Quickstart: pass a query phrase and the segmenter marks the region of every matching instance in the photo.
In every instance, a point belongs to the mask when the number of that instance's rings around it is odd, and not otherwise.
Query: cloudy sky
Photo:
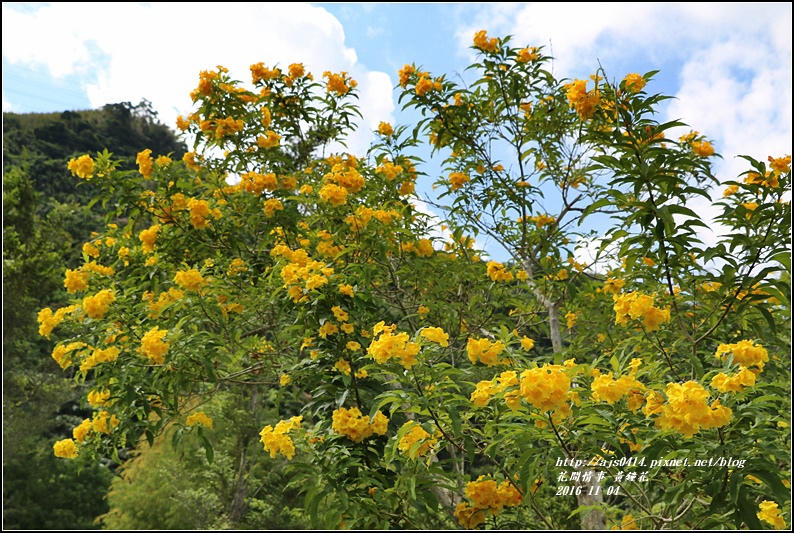
[[[677,97],[662,110],[662,119],[679,118],[712,139],[723,160],[716,167],[721,179],[731,179],[746,168],[735,157],[744,153],[760,159],[791,153],[792,79],[791,60],[792,8],[790,3],[583,4],[547,3],[409,4],[145,3],[74,3],[32,4],[3,2],[3,111],[42,112],[95,108],[111,102],[150,100],[163,123],[174,124],[176,116],[191,111],[190,91],[197,85],[198,72],[224,64],[237,79],[249,80],[249,65],[261,61],[268,65],[302,62],[314,73],[347,70],[359,83],[364,122],[350,149],[363,152],[371,138],[370,132],[381,120],[397,123],[409,121],[396,104],[397,70],[412,61],[437,75],[461,73],[474,57],[470,46],[474,32],[485,28],[491,36],[513,35],[513,45],[544,45],[555,59],[553,70],[558,77],[585,78],[601,64],[611,78],[622,78],[626,73],[662,70],[647,90]]]

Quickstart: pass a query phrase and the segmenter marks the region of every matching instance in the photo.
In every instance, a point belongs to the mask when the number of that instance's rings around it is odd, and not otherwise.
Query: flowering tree
[[[212,395],[240,389],[275,419],[262,420],[263,461],[285,460],[292,483],[305,489],[305,509],[317,525],[355,527],[567,527],[582,516],[585,527],[710,528],[784,524],[779,505],[790,506],[785,484],[790,466],[788,367],[779,356],[788,352],[789,266],[790,205],[783,198],[790,185],[790,156],[763,163],[747,157],[750,168],[717,203],[729,236],[708,247],[696,232],[705,222],[685,204],[694,197],[710,198],[712,146],[696,132],[675,141],[664,135],[679,122],[658,124],[652,114],[664,97],[644,92],[654,73],[629,75],[618,84],[596,74],[592,90],[581,80],[565,83],[549,74],[542,48],[515,48],[480,31],[475,37],[477,82],[466,88],[407,65],[400,73],[401,98],[426,116],[415,132],[426,131],[435,150],[446,151],[447,175],[436,181],[448,198],[449,242],[431,238],[431,222],[411,204],[418,173],[409,151],[420,139],[382,122],[378,141],[365,157],[327,152],[345,137],[356,114],[354,80],[326,71],[320,84],[298,63],[286,71],[252,64],[253,89],[247,89],[222,68],[202,73],[193,97],[197,110],[177,125],[195,135],[194,150],[181,162],[145,151],[138,155],[139,171],[120,171],[108,152],[71,161],[72,172],[101,186],[109,230],[83,246],[85,265],[66,274],[65,286],[76,298],[72,306],[40,312],[41,334],[61,337],[52,356],[66,369],[94,384],[87,400],[97,411],[54,449],[62,457],[109,454],[169,430],[176,440],[195,433],[211,459]],[[573,258],[574,226],[595,215],[615,218],[601,250],[616,250],[621,263],[605,275]],[[502,244],[512,261],[484,263],[472,243],[480,231]]]

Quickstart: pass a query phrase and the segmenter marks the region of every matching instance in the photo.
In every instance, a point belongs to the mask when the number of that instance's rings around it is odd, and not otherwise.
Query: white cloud
[[[13,111],[13,105],[9,102],[7,101],[5,97],[5,93],[3,93],[2,96],[2,111],[5,112],[9,112]]]
[[[393,109],[392,85],[383,81],[385,74],[368,71],[358,63],[355,50],[345,45],[344,31],[338,20],[322,8],[306,4],[256,3],[193,3],[187,9],[183,3],[94,3],[90,4],[54,3],[39,8],[34,13],[18,11],[3,3],[3,55],[10,63],[44,65],[56,78],[79,72],[87,78],[86,92],[93,107],[121,101],[139,102],[143,97],[150,101],[164,123],[173,125],[178,114],[187,114],[191,108],[189,93],[197,85],[199,72],[224,64],[232,76],[245,82],[250,80],[249,66],[260,61],[270,66],[302,62],[319,80],[325,70],[350,72],[360,82],[362,114],[387,120]],[[356,145],[366,145],[369,133],[364,131],[356,140]]]

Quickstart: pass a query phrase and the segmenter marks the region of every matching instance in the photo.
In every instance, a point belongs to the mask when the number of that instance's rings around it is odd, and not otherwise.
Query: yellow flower
[[[322,187],[319,193],[320,198],[335,207],[345,204],[347,200],[347,189],[331,183],[328,183]]]
[[[717,359],[722,359],[724,355],[732,354],[734,363],[748,368],[755,366],[763,371],[764,363],[768,362],[769,358],[767,350],[760,345],[748,340],[743,340],[733,344],[720,344],[715,354]]]
[[[174,277],[174,282],[179,286],[189,291],[198,291],[208,282],[197,269],[191,269],[186,271],[178,271]]]
[[[154,250],[155,246],[156,239],[161,227],[160,225],[154,225],[149,228],[140,232],[139,239],[142,243],[144,253],[150,253]]]
[[[335,363],[334,368],[340,372],[346,375],[350,375],[351,371],[351,367],[348,361],[343,358],[341,358]]]
[[[430,257],[433,253],[433,249],[432,242],[428,239],[420,239],[416,246],[416,251],[417,255],[425,257]]]
[[[265,451],[270,453],[271,458],[275,458],[278,452],[288,459],[293,459],[295,452],[294,443],[288,434],[293,429],[299,428],[302,420],[302,416],[297,416],[287,420],[283,420],[277,423],[275,427],[268,425],[260,432],[261,442],[263,443]]]
[[[83,179],[89,180],[93,177],[94,167],[94,160],[88,155],[83,155],[76,159],[72,159],[68,162],[67,167],[71,172],[73,176],[76,176]]]
[[[574,312],[568,312],[565,316],[567,323],[567,328],[570,329],[574,327],[576,325],[577,321],[578,313]]]
[[[443,347],[447,347],[449,345],[448,342],[449,335],[444,332],[442,328],[434,327],[427,327],[422,329],[421,336],[431,341],[439,344]]]
[[[73,429],[73,436],[76,441],[80,443],[84,442],[88,434],[92,428],[92,423],[91,419],[84,419],[82,423],[78,426]]]
[[[290,376],[287,374],[282,374],[279,380],[280,386],[284,387],[290,384],[292,380]]]
[[[164,364],[164,354],[168,351],[170,343],[162,340],[168,332],[168,330],[163,330],[158,327],[154,327],[147,332],[142,338],[139,352],[143,354],[155,364]]]
[[[697,155],[701,157],[708,157],[714,154],[714,149],[712,145],[706,140],[700,141],[695,141],[691,144],[693,152]]]
[[[377,130],[380,135],[385,136],[389,136],[393,135],[394,131],[392,126],[389,123],[385,122],[380,122],[380,123]]]
[[[403,68],[399,70],[398,74],[399,78],[399,83],[402,88],[406,88],[411,76],[415,73],[415,68],[411,65],[405,64]]]
[[[404,424],[402,429],[408,427],[408,431],[403,435],[398,444],[398,449],[407,455],[411,458],[419,457],[428,453],[436,444],[439,441],[422,428],[419,424],[412,420]]]
[[[772,525],[777,529],[784,529],[786,526],[785,520],[781,515],[779,507],[777,503],[769,500],[765,500],[759,504],[760,511],[756,514],[758,518]]]
[[[494,261],[489,261],[487,264],[487,273],[491,280],[498,282],[508,282],[513,280],[513,274],[505,269],[504,264]]]
[[[461,526],[467,529],[474,529],[483,524],[486,519],[485,513],[480,509],[470,506],[465,502],[461,502],[456,507],[454,514]]]
[[[529,49],[526,48],[522,49],[517,52],[516,61],[520,63],[525,63],[538,60],[540,56],[536,47],[533,47]]]
[[[87,396],[87,400],[89,404],[93,407],[99,407],[103,406],[108,405],[108,401],[110,397],[110,391],[106,390],[101,391],[91,390]]]
[[[619,279],[608,278],[604,283],[603,290],[604,292],[614,294],[619,294],[625,284],[625,280]]]
[[[488,39],[486,30],[481,30],[477,32],[476,31],[473,41],[475,47],[483,51],[492,53],[497,51],[499,44],[499,38],[494,38]]]
[[[632,73],[627,75],[624,79],[624,85],[627,90],[631,92],[637,93],[641,91],[644,87],[646,83],[642,76],[636,73]]]
[[[67,269],[65,274],[64,285],[68,292],[72,294],[78,292],[85,291],[88,287],[88,273],[75,270]]]
[[[332,429],[338,434],[343,435],[356,442],[360,442],[374,434],[380,435],[384,435],[387,431],[389,419],[382,412],[378,411],[370,423],[369,417],[363,416],[359,409],[354,407],[350,409],[342,407],[332,413]]]
[[[504,364],[506,361],[499,360],[498,356],[506,349],[505,344],[501,341],[492,342],[486,338],[476,339],[470,337],[467,342],[467,354],[470,361],[475,365],[478,360],[490,367],[499,364]]]
[[[107,289],[103,289],[93,296],[83,298],[82,307],[91,319],[102,319],[107,312],[110,304],[115,301],[115,296],[111,290]]]
[[[88,256],[96,258],[100,256],[100,251],[94,244],[90,242],[85,242],[82,247],[82,251]]]
[[[208,416],[205,412],[201,411],[193,414],[187,417],[186,422],[186,426],[193,426],[197,424],[201,425],[212,430],[213,422],[212,418]]]
[[[534,340],[529,338],[525,336],[523,336],[520,341],[523,349],[528,351],[532,349],[533,348],[535,344]]]
[[[92,428],[95,432],[109,434],[111,430],[119,425],[119,419],[114,415],[111,416],[108,411],[101,411],[95,414],[92,423]]]
[[[470,177],[468,175],[461,172],[454,172],[449,175],[450,188],[453,190],[456,190],[462,187],[466,182],[470,181]]]
[[[149,179],[153,172],[153,161],[151,155],[152,152],[151,149],[147,149],[137,154],[136,161],[139,167],[139,171],[144,178]]]
[[[72,459],[76,458],[78,454],[77,448],[74,440],[70,439],[65,439],[55,443],[53,447],[54,450],[54,454],[56,457]]]

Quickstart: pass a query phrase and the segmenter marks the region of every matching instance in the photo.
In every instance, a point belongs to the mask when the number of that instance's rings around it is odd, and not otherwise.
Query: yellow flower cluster
[[[283,211],[284,207],[282,203],[279,199],[275,198],[270,198],[265,201],[263,205],[263,209],[264,213],[267,218],[272,218],[275,214],[276,211]]]
[[[644,79],[640,74],[635,73],[627,74],[623,81],[623,84],[626,89],[627,90],[634,93],[638,93],[645,87],[646,83]]]
[[[764,500],[759,505],[760,510],[757,514],[758,518],[770,524],[776,528],[774,529],[783,529],[787,526],[784,519],[781,515],[781,512],[777,503],[769,500]]]
[[[168,351],[170,343],[162,340],[168,334],[168,330],[163,330],[158,327],[154,327],[143,336],[139,350],[143,354],[155,364],[164,364],[164,354]]]
[[[346,204],[347,199],[347,189],[343,187],[330,183],[323,186],[319,192],[320,198],[335,207]]]
[[[150,253],[154,251],[156,240],[161,227],[160,225],[154,225],[149,228],[141,231],[139,235],[139,239],[141,242],[144,253]]]
[[[274,429],[272,425],[265,426],[260,433],[261,441],[263,443],[265,451],[270,453],[271,458],[275,458],[278,452],[289,460],[293,458],[295,453],[295,449],[293,441],[288,435],[291,430],[299,428],[302,420],[302,416],[296,416],[287,420],[283,420],[277,423]]]
[[[71,171],[72,175],[84,179],[89,180],[93,177],[94,167],[95,165],[93,159],[87,154],[75,159],[70,159],[66,167]]]
[[[101,411],[94,414],[92,422],[92,428],[95,432],[109,434],[111,430],[118,426],[120,422],[116,415],[112,415],[107,411]]]
[[[418,96],[422,96],[433,90],[442,90],[441,78],[439,78],[434,81],[430,78],[429,73],[425,72],[419,74],[419,79],[418,79],[415,87],[415,91]]]
[[[88,256],[96,258],[100,256],[100,251],[98,247],[91,242],[85,242],[82,247],[82,251]]]
[[[418,362],[416,358],[421,349],[420,344],[410,341],[409,335],[404,332],[394,334],[395,326],[385,326],[383,320],[374,326],[373,331],[373,335],[380,335],[377,339],[373,340],[367,350],[367,353],[374,358],[377,363],[384,364],[392,358],[396,358],[401,365],[406,369],[410,369]]]
[[[776,158],[772,156],[768,156],[768,160],[773,171],[780,174],[786,173],[790,173],[791,169],[791,155],[786,155],[782,157]]]
[[[402,426],[401,430],[408,429],[398,443],[398,449],[412,459],[426,455],[437,443],[438,439],[423,429],[421,425],[411,419]]]
[[[487,264],[487,273],[491,280],[499,282],[505,282],[512,281],[514,278],[512,273],[506,270],[503,264],[495,261],[489,261]]]
[[[93,427],[91,419],[84,419],[81,424],[73,429],[73,436],[76,441],[80,443],[83,443]]]
[[[388,137],[394,134],[393,128],[390,123],[384,122],[380,122],[377,130],[380,135]]]
[[[470,361],[475,365],[478,360],[489,367],[500,364],[505,364],[507,361],[499,360],[499,356],[506,348],[505,344],[501,341],[492,342],[486,338],[479,339],[469,338],[467,344],[467,354]]]
[[[444,347],[449,346],[448,342],[449,334],[443,331],[443,329],[438,327],[426,327],[422,329],[420,335],[423,337]]]
[[[462,502],[458,504],[454,513],[461,526],[472,529],[484,523],[486,515],[498,515],[504,507],[517,507],[522,503],[523,497],[519,490],[507,480],[498,483],[488,476],[480,476],[477,480],[467,483],[464,493],[471,503]]]
[[[520,392],[526,401],[541,411],[547,411],[558,408],[564,408],[569,395],[571,381],[562,365],[545,364],[541,367],[525,370],[521,373],[520,386]]]
[[[202,199],[191,198],[188,202],[187,206],[189,210],[190,220],[191,223],[195,229],[205,229],[209,224],[209,217],[211,216],[216,219],[221,218],[222,214],[218,208],[211,209],[207,201]]]
[[[94,261],[90,261],[82,266],[80,270],[86,274],[91,273],[107,276],[112,276],[115,274],[115,270],[111,267],[104,266],[99,264]]]
[[[341,358],[335,363],[334,368],[340,372],[346,375],[350,375],[351,371],[351,367],[349,362],[343,358]]]
[[[154,293],[148,291],[143,294],[142,299],[148,302],[149,314],[150,318],[157,318],[163,309],[174,302],[179,300],[184,297],[184,292],[178,289],[172,287],[167,291],[162,292],[158,295],[158,299],[154,301]]]
[[[327,92],[335,92],[337,95],[342,96],[346,94],[357,86],[357,82],[348,76],[346,72],[343,71],[338,74],[331,73],[330,71],[326,71],[323,75],[327,80],[326,88]]]
[[[540,215],[529,217],[529,219],[533,222],[540,228],[547,225],[553,224],[557,220],[553,216],[546,214],[540,214]]]
[[[517,372],[513,371],[506,371],[489,381],[481,381],[477,384],[475,389],[470,398],[473,404],[478,407],[483,407],[488,404],[491,398],[496,395],[505,391],[508,387],[517,386],[519,383]],[[504,395],[506,404],[515,412],[520,405],[520,397],[517,391],[511,391]]]
[[[69,314],[75,311],[77,307],[75,306],[70,306],[58,309],[54,314],[50,308],[43,308],[38,314],[37,319],[40,325],[39,328],[39,334],[49,339],[52,331],[56,327],[63,321],[67,314]]]
[[[197,269],[190,269],[185,271],[178,271],[174,277],[174,282],[180,287],[186,290],[195,292],[200,290],[208,282]]]
[[[307,252],[302,249],[292,250],[283,244],[277,244],[270,253],[275,257],[284,257],[290,262],[281,269],[280,274],[290,295],[295,303],[308,301],[308,296],[304,296],[304,288],[308,291],[320,288],[328,283],[330,277],[334,272],[333,268],[327,267],[324,263],[312,260]]]
[[[398,71],[399,83],[402,88],[406,88],[409,82],[411,77],[416,71],[415,67],[411,65],[405,64],[403,68]]]
[[[481,30],[476,32],[473,40],[474,47],[479,49],[483,51],[492,53],[497,51],[499,46],[499,38],[487,38],[487,30]]]
[[[756,374],[752,371],[742,366],[739,372],[731,376],[721,372],[712,378],[711,386],[715,388],[720,392],[742,392],[745,387],[754,387],[756,380]]]
[[[88,393],[87,398],[88,403],[93,407],[99,407],[109,405],[110,391],[106,389],[101,391],[92,390]]]
[[[213,425],[213,421],[212,418],[202,411],[194,413],[188,416],[185,422],[187,426],[193,426],[197,424],[212,429]]]
[[[613,378],[613,372],[607,374],[599,375],[593,380],[591,387],[592,393],[592,398],[597,401],[605,401],[611,405],[617,402],[632,391],[640,392],[646,387],[634,377],[633,372],[629,375],[623,375],[616,379]],[[634,412],[642,405],[635,400],[634,400],[629,407]],[[631,397],[638,396],[636,394]]]
[[[141,152],[137,154],[136,161],[139,167],[139,171],[144,178],[149,179],[153,172],[153,161],[151,155],[152,152],[151,149],[146,149]]]
[[[332,429],[337,433],[346,437],[355,442],[360,442],[374,434],[383,435],[387,432],[389,419],[380,410],[376,413],[371,422],[369,418],[363,415],[359,409],[355,407],[348,409],[343,407],[334,411],[332,415]]]
[[[600,94],[597,87],[588,92],[586,88],[587,82],[586,80],[575,79],[574,82],[566,84],[564,87],[566,89],[569,106],[574,108],[582,119],[586,120],[592,117],[600,103]]]
[[[110,289],[103,289],[93,296],[83,298],[82,306],[84,310],[90,318],[97,319],[101,319],[107,312],[110,304],[115,301],[115,295]]]
[[[54,348],[52,354],[52,358],[60,365],[63,370],[68,367],[73,363],[69,352],[85,347],[87,344],[80,342],[73,342],[67,345],[59,345]]]
[[[278,187],[278,179],[274,173],[263,174],[255,172],[247,172],[242,174],[240,183],[236,186],[238,189],[258,196],[262,194],[264,190],[275,191]]]
[[[470,177],[466,174],[461,172],[452,172],[449,176],[450,189],[455,190],[460,189],[466,182],[470,181]]]
[[[606,293],[619,294],[622,290],[625,284],[625,280],[620,279],[608,278],[604,283],[602,290]]]
[[[536,342],[532,339],[525,336],[523,336],[520,340],[521,345],[523,349],[527,351],[531,350],[534,346]]]
[[[54,455],[61,458],[73,459],[77,457],[78,451],[74,440],[70,439],[64,439],[55,443],[53,447]]]
[[[626,326],[629,318],[634,319],[642,317],[644,326],[650,331],[654,331],[659,329],[660,324],[670,321],[670,312],[669,308],[664,310],[654,306],[654,297],[636,291],[621,296],[615,295],[612,297],[615,302],[613,308],[616,314],[615,323],[621,325]]]
[[[382,165],[378,166],[375,172],[383,175],[388,181],[392,181],[396,179],[404,170],[402,166],[394,163],[384,158]]]
[[[91,369],[98,364],[105,362],[112,362],[116,360],[120,352],[118,348],[114,347],[110,347],[106,349],[101,349],[97,348],[93,350],[92,354],[83,361],[80,366],[80,371],[84,373]]]
[[[516,61],[520,63],[525,63],[533,61],[536,61],[540,58],[539,49],[536,47],[522,49],[517,52]]]
[[[731,344],[720,344],[715,354],[716,358],[721,360],[728,354],[732,355],[733,363],[749,368],[754,366],[762,371],[766,362],[768,362],[769,358],[767,350],[760,345],[748,340],[742,340],[737,343]]]
[[[710,406],[707,402],[709,394],[697,381],[688,381],[682,385],[677,383],[669,383],[665,390],[668,400],[659,411],[659,415],[654,424],[659,429],[672,429],[690,438],[701,430],[726,426],[732,418],[732,410],[722,405],[716,399]],[[651,403],[651,397],[647,401]]]
[[[620,525],[616,525],[611,528],[611,530],[638,530],[637,522],[633,515],[629,513],[623,516],[622,520]]]

